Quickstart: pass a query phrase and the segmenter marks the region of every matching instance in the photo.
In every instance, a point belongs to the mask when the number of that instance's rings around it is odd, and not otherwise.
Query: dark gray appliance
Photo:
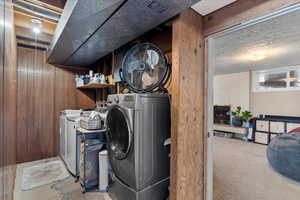
[[[109,190],[110,195],[113,199],[122,200],[165,200],[168,196],[168,192],[170,169],[170,158],[169,160],[170,147],[164,145],[165,140],[170,137],[170,103],[168,94],[150,93],[134,93],[130,94],[124,94],[110,95],[108,98],[109,111],[107,116],[108,136],[108,153],[115,179]]]

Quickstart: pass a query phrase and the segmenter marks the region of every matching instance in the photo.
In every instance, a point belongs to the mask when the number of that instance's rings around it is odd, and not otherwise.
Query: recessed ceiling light
[[[42,24],[42,21],[41,20],[36,18],[32,18],[31,21],[32,23],[37,24]]]

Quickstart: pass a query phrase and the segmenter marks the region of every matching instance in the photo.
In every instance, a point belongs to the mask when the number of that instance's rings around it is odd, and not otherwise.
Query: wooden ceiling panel
[[[23,27],[28,29],[32,29],[34,25],[31,21],[32,18],[37,18],[33,16],[32,16],[19,12],[15,12],[15,25],[19,27]],[[40,19],[43,23],[41,29],[42,32],[51,35],[53,35],[57,24],[54,22],[48,20],[42,19],[40,17]]]
[[[63,9],[65,5],[66,1],[67,0],[40,0],[41,2],[57,7]]]

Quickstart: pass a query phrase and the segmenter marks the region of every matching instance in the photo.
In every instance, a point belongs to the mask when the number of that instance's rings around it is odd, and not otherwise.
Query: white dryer
[[[60,118],[60,132],[59,130],[60,137],[60,157],[61,157],[70,173],[75,176],[76,174],[76,130],[79,126],[78,119],[79,121],[81,110],[65,110],[61,113]]]

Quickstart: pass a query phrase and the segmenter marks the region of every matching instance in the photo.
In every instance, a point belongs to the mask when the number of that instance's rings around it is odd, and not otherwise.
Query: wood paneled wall
[[[16,153],[16,125],[15,127],[16,119],[16,47],[15,43],[14,20],[12,4],[11,0],[1,0],[0,3],[0,44],[0,49],[1,53],[0,62],[0,99],[1,108],[0,111],[0,143],[1,148],[0,157],[0,200],[13,200],[13,193],[15,173]]]
[[[3,58],[4,50],[4,38],[5,40],[4,33],[5,33],[4,26],[0,26],[0,199],[2,200],[4,195],[4,132],[3,123],[4,111],[3,113],[4,105],[4,95],[3,91],[4,87],[4,56]],[[5,23],[4,12],[4,2],[0,0],[0,24],[4,24]]]
[[[67,69],[53,66],[46,63],[46,52],[30,48],[18,47],[17,65],[18,73],[17,106],[17,161],[18,163],[52,157],[58,155],[59,139],[59,128],[58,119],[60,111],[67,109],[93,108],[95,96],[93,92],[84,92],[76,89],[74,78],[74,74],[88,73],[86,70],[81,70]]]
[[[113,73],[113,59],[115,59],[115,58],[114,54],[110,54],[105,57],[97,62],[92,66],[92,71],[93,69],[94,73],[101,73],[105,75],[105,76],[112,75]],[[102,102],[106,100],[109,93],[111,93],[116,90],[114,89],[116,88],[104,88],[102,89],[97,89],[96,92],[96,102]]]
[[[45,60],[45,52],[21,47],[18,47],[18,95],[17,108],[18,112],[17,119],[17,161],[20,162],[35,160],[47,157],[54,156],[54,143],[53,139],[54,125],[54,113],[54,79],[55,69],[47,66]]]
[[[4,95],[3,91],[4,87],[4,56],[3,58],[4,50],[4,38],[5,40],[4,33],[5,33],[4,26],[0,26],[0,200],[4,199],[4,132],[3,123],[4,111],[3,113],[4,105]],[[5,23],[4,14],[4,2],[0,0],[0,24],[4,24]]]
[[[55,128],[56,126],[54,137],[55,135],[55,155],[58,155],[59,147],[58,129],[59,125],[58,120],[57,120],[60,112],[66,109],[91,109],[95,108],[95,90],[78,90],[75,83],[74,78],[74,74],[87,74],[89,71],[84,70],[65,68],[59,67],[55,67],[55,111],[54,115],[55,119]]]

